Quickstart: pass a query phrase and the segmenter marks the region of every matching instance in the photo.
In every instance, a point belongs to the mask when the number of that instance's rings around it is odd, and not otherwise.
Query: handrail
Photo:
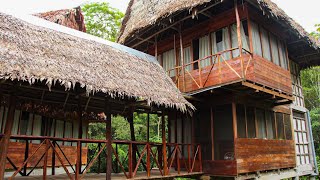
[[[244,48],[242,48],[242,52],[240,53],[249,54],[251,59],[249,61],[245,67],[243,64],[243,59],[241,59],[241,69],[242,73],[237,72],[227,61],[229,59],[226,59],[223,55],[226,53],[230,53],[231,57],[233,55],[232,52],[236,50],[239,50],[239,46],[234,48],[228,49],[202,58],[185,64],[176,66],[173,68],[167,70],[168,75],[171,76],[173,71],[177,73],[174,76],[175,80],[174,80],[179,89],[181,88],[180,85],[180,76],[183,76],[183,91],[185,91],[186,82],[185,81],[185,76],[190,76],[191,79],[199,89],[205,87],[208,81],[210,75],[215,65],[218,65],[219,69],[219,76],[221,79],[221,65],[220,61],[225,62],[225,63],[228,67],[230,69],[241,79],[245,79],[247,73],[246,72],[247,70],[253,54],[248,50]],[[210,60],[210,65],[209,65],[205,67],[211,66],[210,70],[207,76],[203,80],[202,73],[202,68],[201,62],[205,60]],[[193,75],[195,74],[191,73],[190,69],[198,71],[198,75]],[[198,67],[195,70],[194,65],[198,63]],[[192,67],[189,69],[187,68]],[[233,57],[236,58],[238,57]],[[183,71],[182,73],[180,72]]]
[[[17,166],[12,162],[11,166],[17,167],[12,177],[13,178],[19,173],[26,170],[26,166],[32,158],[37,163],[35,167],[31,167],[30,173],[26,173],[23,175],[29,175],[35,168],[41,160],[44,162],[43,167],[43,175],[45,178],[49,152],[50,150],[52,157],[57,157],[63,168],[70,179],[74,179],[66,166],[71,166],[74,173],[79,174],[78,178],[82,179],[95,162],[99,160],[101,156],[107,155],[105,151],[108,141],[106,140],[84,139],[61,138],[46,136],[11,135],[11,139],[20,139],[26,141],[26,146],[29,146],[28,140],[41,140],[41,142],[30,156],[26,147],[27,158],[22,163]],[[123,162],[120,161],[118,154],[118,150],[116,150],[112,146],[112,153],[115,157],[115,161],[118,168],[120,166],[122,172],[126,178],[132,178],[136,175],[140,165],[143,164],[149,178],[151,173],[151,171],[155,166],[162,176],[166,176],[175,161],[175,165],[179,175],[181,170],[180,161],[184,162],[184,168],[191,174],[194,170],[194,165],[196,161],[200,163],[200,167],[199,172],[202,172],[201,146],[197,143],[171,143],[173,142],[166,143],[168,154],[167,158],[169,163],[166,171],[163,168],[162,163],[164,163],[162,148],[163,144],[156,142],[150,142],[118,140],[113,140],[111,143],[118,145],[128,145],[128,160]],[[63,149],[58,144],[59,141],[68,142],[77,142],[77,154],[76,158],[77,166],[81,163],[81,155],[78,155],[82,148],[81,144],[86,143],[97,143],[98,145],[91,159],[87,160],[87,165],[79,170],[79,168],[73,169],[73,166],[68,158],[65,154]],[[186,147],[188,151],[186,158],[183,153],[182,148]],[[138,157],[135,165],[133,159],[135,155],[133,152],[137,152]],[[125,169],[124,165],[127,161],[129,170]],[[170,149],[175,148],[175,154],[173,155]],[[138,146],[143,147],[143,151],[139,150]],[[53,171],[56,164],[52,164]],[[132,148],[136,146],[136,151]],[[147,163],[146,167],[144,163]],[[191,151],[192,148],[193,154]]]

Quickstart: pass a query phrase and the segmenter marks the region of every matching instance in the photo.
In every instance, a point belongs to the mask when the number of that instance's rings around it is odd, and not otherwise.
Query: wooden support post
[[[108,100],[106,98],[105,102],[105,106],[106,124],[106,135],[107,145],[106,150],[107,148],[106,166],[106,180],[111,180],[112,166],[112,133],[111,126],[112,120],[111,116],[110,107]]]
[[[239,15],[238,8],[237,0],[234,0],[235,12],[236,16],[237,30],[238,45],[239,47],[239,56],[241,60],[241,66],[242,78],[244,78],[244,69],[242,54],[242,48],[243,48],[242,44],[241,29],[241,23]]]
[[[78,139],[82,139],[82,135],[83,133],[82,128],[83,124],[82,111],[82,104],[81,100],[82,100],[80,95],[79,94],[78,101],[78,120],[79,124],[78,129]],[[77,169],[79,170],[79,174],[82,174],[81,165],[82,167],[82,149],[81,151],[82,147],[82,145],[79,141],[80,145],[78,150],[78,154],[77,158],[79,162],[78,163]]]
[[[233,127],[233,133],[234,139],[233,139],[234,141],[234,145],[236,142],[238,133],[237,132],[237,120],[236,107],[236,103],[234,102],[232,102],[232,111]],[[234,148],[234,157],[236,160],[236,152],[237,154],[235,147]]]
[[[29,151],[29,140],[28,139],[24,142],[26,143],[25,146],[25,152],[24,161],[26,161],[28,157]],[[23,173],[25,177],[27,174],[27,164],[26,164],[23,169]]]
[[[56,157],[54,150],[52,150],[52,165],[51,170],[52,168],[52,173],[50,174],[55,175],[55,155]],[[54,140],[53,142],[52,145],[53,143],[53,148],[57,147],[56,146],[56,142]]]
[[[150,115],[148,112],[147,117],[147,142],[151,141],[150,140]]]
[[[211,147],[212,149],[211,154],[212,152],[211,157],[212,155],[211,159],[214,160],[214,120],[213,111],[213,107],[211,107],[210,110],[211,117],[211,121],[210,125],[211,123],[211,129],[210,127],[211,131]]]
[[[165,123],[165,117],[162,111],[161,123],[162,125],[162,146],[163,162],[163,171],[165,176],[168,175],[168,171],[167,156],[166,138]]]
[[[81,152],[80,154],[81,149],[81,145],[80,141],[77,141],[77,149],[76,156],[77,154],[76,162],[76,166],[75,179],[79,179],[80,178],[79,174],[81,173],[81,164],[79,156],[81,156]]]
[[[101,166],[101,153],[98,158],[98,172],[96,173],[100,174]],[[101,143],[98,143],[98,152],[100,152],[101,148]]]
[[[133,164],[132,160],[133,156],[132,148],[133,150],[132,145],[132,143],[129,144],[128,153],[128,167],[129,175],[128,175],[130,179],[133,177]]]
[[[146,158],[147,162],[147,177],[150,177],[151,171],[151,162],[150,158],[152,157],[150,157],[151,153],[150,155],[151,147],[149,143],[148,141],[147,148],[147,160]]]
[[[181,55],[180,53],[181,61],[180,59],[181,63],[183,78],[183,92],[187,91],[186,90],[186,89],[185,85],[186,87],[185,80],[186,82],[185,77],[185,68],[184,63],[185,65],[184,58],[183,43],[181,29],[181,24],[180,27],[179,33],[180,47],[180,51]]]
[[[130,127],[131,141],[136,141],[135,137],[135,133],[133,121],[133,112],[130,112],[129,117],[128,115],[128,119]],[[136,145],[132,145],[132,163],[134,168],[136,167],[137,163],[137,150]]]
[[[15,96],[11,95],[10,97],[9,104],[8,114],[5,126],[4,133],[4,138],[3,136],[0,142],[0,178],[4,177],[5,171],[5,166],[7,161],[7,157],[9,144],[11,132],[13,125],[15,109],[16,100]]]
[[[45,142],[46,146],[44,159],[43,166],[43,180],[46,180],[47,172],[48,155],[49,147],[50,147],[50,143],[48,139],[44,140],[47,142]]]

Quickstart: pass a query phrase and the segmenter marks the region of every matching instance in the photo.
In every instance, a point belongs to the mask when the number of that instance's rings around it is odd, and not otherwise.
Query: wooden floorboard
[[[179,175],[177,172],[170,172],[170,174],[169,175],[165,177],[161,176],[160,172],[156,170],[152,170],[151,173],[151,175],[148,179],[146,172],[138,172],[134,178],[132,178],[136,180],[151,179],[160,179],[165,178],[184,177],[201,175],[204,173],[195,172],[191,173],[189,173],[185,171],[181,171]],[[85,175],[84,180],[95,180],[106,179],[106,177],[104,173],[97,174],[93,173],[90,173]],[[66,174],[63,174],[59,175],[54,175],[47,176],[47,180],[61,180],[68,179],[68,177]],[[26,177],[18,176],[19,177],[15,177],[15,179],[20,180],[38,180],[42,179],[42,176],[30,176]],[[121,180],[126,179],[124,175],[125,174],[112,174],[112,180]]]

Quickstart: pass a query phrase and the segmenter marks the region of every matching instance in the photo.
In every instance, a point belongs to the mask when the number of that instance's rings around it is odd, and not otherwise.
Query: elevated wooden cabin
[[[152,1],[131,0],[123,22],[118,42],[128,46],[155,56],[179,89],[197,108],[195,115],[191,120],[175,113],[169,116],[175,123],[170,126],[170,141],[176,143],[200,143],[202,147],[204,173],[214,176],[230,176],[244,179],[261,177],[281,179],[305,175],[312,175],[316,172],[315,157],[308,115],[308,110],[304,107],[301,83],[299,73],[300,69],[320,64],[320,43],[308,35],[306,31],[289,17],[275,4],[269,0],[174,0]],[[273,172],[280,171],[279,175]]]
[[[187,155],[190,165],[201,162],[201,147],[197,144],[167,143],[165,123],[171,123],[168,119],[168,113],[192,114],[194,107],[182,95],[154,57],[119,44],[114,43],[32,16],[2,13],[0,15],[0,137],[0,179],[7,178],[26,179],[31,176],[36,179],[45,179],[50,175],[54,179],[79,179],[86,178],[93,164],[98,163],[98,172],[106,172],[90,176],[90,178],[123,179],[187,176],[202,174],[201,165],[187,170],[182,168],[172,168],[172,163],[181,156],[180,147],[187,147],[197,149],[197,153]],[[132,139],[116,140],[111,137],[111,124],[114,116],[124,116],[133,128],[133,113],[147,114],[146,124],[149,124],[149,115],[157,115],[161,120],[162,143],[151,142],[147,136],[145,142],[135,141],[134,134]],[[106,123],[105,140],[88,139],[88,123]],[[127,158],[120,161],[118,149],[119,145],[126,148]],[[96,146],[92,157],[88,157],[88,144]],[[102,170],[100,166],[102,157],[105,157],[106,169]],[[176,152],[176,156],[171,156],[172,149]]]

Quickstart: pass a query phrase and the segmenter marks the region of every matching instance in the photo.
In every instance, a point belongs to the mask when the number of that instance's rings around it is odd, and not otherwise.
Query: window
[[[285,134],[285,138],[288,140],[292,140],[292,129],[291,124],[290,115],[286,114],[284,114],[284,124]]]
[[[192,59],[191,54],[191,48],[190,46],[183,49],[184,53],[183,51],[184,55],[184,64],[188,64],[191,63],[191,59]],[[192,67],[192,66],[191,64],[187,66],[186,65],[186,70],[191,71]]]
[[[285,139],[284,134],[284,127],[283,114],[281,113],[276,113],[277,130],[277,132],[278,139]]]
[[[270,37],[271,47],[272,57],[273,63],[274,63],[279,66],[280,66],[279,53],[277,41],[277,39],[274,35],[270,33]]]
[[[247,107],[246,110],[247,123],[248,131],[248,138],[256,138],[256,130],[255,115],[255,111],[253,107]]]
[[[262,138],[263,139],[267,138],[266,131],[266,124],[264,110],[262,109],[256,109],[256,116],[258,128],[258,138]]]
[[[219,52],[221,52],[230,49],[230,39],[229,28],[227,27],[223,28],[222,29],[215,32],[211,33],[212,47],[212,54],[216,54]],[[228,52],[224,53],[223,52],[222,56],[224,59],[225,60],[227,60],[231,58],[231,54]],[[219,61],[223,61],[224,60],[222,59]]]
[[[29,117],[29,113],[23,111],[21,115],[20,124],[20,130],[19,134],[22,135],[31,135],[32,123],[33,119],[32,117],[34,116]]]
[[[162,58],[163,68],[164,68],[166,72],[167,71],[169,76],[172,77],[170,76],[175,76],[175,63],[176,65],[175,60],[176,60],[175,56],[175,53],[173,49],[168,51],[162,54]]]
[[[295,99],[294,104],[294,105],[299,106],[305,107],[304,106],[304,99],[302,89],[300,76],[300,72],[298,64],[290,60],[290,67],[292,83],[293,94]]]
[[[4,133],[4,130],[7,117],[8,112],[8,108],[4,107],[5,106],[1,106],[0,109],[0,133]]]
[[[206,36],[199,38],[199,59],[201,59],[211,55],[210,48],[210,40],[209,35],[206,35]],[[200,62],[201,68],[205,67],[210,65],[210,58],[206,58],[208,59],[202,60]]]
[[[249,51],[249,41],[248,30],[247,21],[242,21],[241,24],[241,30],[240,28],[242,44],[243,48]],[[239,46],[238,43],[237,29],[237,25],[236,23],[232,25],[231,26],[231,32],[232,48],[237,48]],[[238,57],[239,55],[239,50],[234,50],[232,54],[233,54],[233,58]]]
[[[263,28],[260,28],[261,32],[262,39],[261,37],[262,44],[263,56],[263,57],[268,60],[271,61],[271,54],[270,45],[268,32]]]
[[[295,134],[296,151],[297,157],[297,163],[298,165],[302,164],[310,164],[309,144],[308,140],[307,127],[307,123],[305,118],[304,113],[293,112],[293,123]]]
[[[291,118],[289,114],[280,113],[280,112],[275,113],[272,111],[259,108],[251,107],[246,106],[241,104],[237,104],[236,108],[237,122],[237,126],[238,138],[250,138],[269,139],[292,140],[292,135]],[[300,138],[304,138],[302,133]],[[305,134],[305,138],[307,137]]]
[[[251,22],[252,35],[253,51],[256,55],[258,55],[262,57],[262,51],[261,42],[259,28],[258,24],[254,23],[256,22]]]
[[[270,139],[275,139],[276,137],[275,124],[274,113],[272,111],[268,111],[267,109],[266,113],[266,117],[267,131],[267,138]]]
[[[247,137],[246,132],[246,123],[245,110],[245,106],[243,105],[238,104],[236,108],[237,116],[237,125],[238,137],[241,138],[245,138]]]
[[[281,65],[282,68],[287,69],[288,69],[288,64],[286,51],[285,44],[281,41],[280,40],[278,41],[279,53]]]

